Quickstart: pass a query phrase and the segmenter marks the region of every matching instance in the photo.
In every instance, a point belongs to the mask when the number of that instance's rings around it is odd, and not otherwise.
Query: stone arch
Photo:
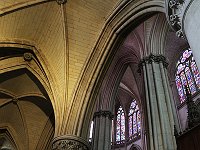
[[[87,134],[87,131],[81,129],[87,129],[89,126],[89,121],[91,120],[93,113],[90,109],[94,107],[94,102],[98,96],[97,94],[100,88],[101,84],[109,65],[110,64],[116,49],[118,48],[120,43],[123,42],[119,38],[120,36],[125,35],[128,29],[136,27],[140,23],[149,16],[158,12],[164,12],[164,3],[160,1],[156,1],[152,3],[145,1],[142,5],[141,2],[131,5],[131,1],[125,8],[121,7],[126,4],[119,5],[118,12],[120,9],[120,13],[111,15],[111,19],[114,15],[118,15],[112,20],[108,20],[108,21],[99,39],[99,41],[96,45],[87,66],[86,66],[85,70],[82,75],[83,76],[79,82],[80,83],[78,89],[74,94],[74,102],[72,106],[71,114],[70,119],[73,119],[72,116],[74,113],[78,114],[76,120],[76,125],[74,126],[73,133],[79,136],[86,138]],[[80,97],[81,94],[83,105],[80,103],[81,107],[77,106],[76,99]],[[149,6],[147,9],[145,5],[147,2]],[[75,107],[75,106],[79,108],[77,113]],[[130,7],[131,11],[125,10]],[[138,14],[137,10],[141,10]],[[87,80],[89,84],[85,84],[86,83]],[[103,51],[99,51],[100,48]],[[118,18],[117,16],[121,16]],[[133,19],[135,22],[133,23]],[[80,114],[80,110],[82,110],[81,112]]]

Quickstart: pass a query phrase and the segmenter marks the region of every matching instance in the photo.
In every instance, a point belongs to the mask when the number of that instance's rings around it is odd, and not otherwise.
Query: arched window
[[[134,139],[138,137],[139,135],[140,137],[141,125],[141,120],[139,108],[135,99],[134,99],[131,104],[130,107],[128,116],[129,128],[129,137],[130,139]]]
[[[185,100],[186,99],[185,94],[186,94],[185,90],[185,86],[188,86],[191,94],[194,94],[198,89],[199,91],[200,85],[200,74],[193,56],[192,53],[191,49],[189,49],[184,51],[177,64],[177,69],[175,77],[177,89],[178,89],[178,93],[180,98],[180,102],[183,103]]]
[[[121,106],[120,106],[117,112],[117,118],[116,122],[117,120],[116,125],[116,142],[122,141],[125,140],[125,117],[124,112]]]

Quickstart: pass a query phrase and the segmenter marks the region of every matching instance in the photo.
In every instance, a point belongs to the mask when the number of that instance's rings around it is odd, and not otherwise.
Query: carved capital
[[[89,146],[88,142],[81,138],[76,136],[70,135],[63,135],[65,136],[60,136],[53,139],[52,150],[90,150],[90,144]]]
[[[66,0],[56,0],[56,1],[59,5],[64,4],[68,1]]]
[[[140,62],[138,65],[140,67],[144,65],[142,64],[148,63],[149,64],[153,62],[158,63],[163,63],[163,65],[166,69],[168,65],[168,64],[166,60],[165,56],[161,55],[157,55],[151,54],[147,57],[144,57]]]
[[[104,110],[105,111],[101,110],[99,111],[94,113],[94,118],[103,116],[104,117],[108,117],[109,119],[113,119],[114,115],[113,116],[112,112]]]

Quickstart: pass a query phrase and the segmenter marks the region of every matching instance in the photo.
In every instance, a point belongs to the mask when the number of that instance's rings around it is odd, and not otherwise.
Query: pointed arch
[[[113,12],[110,16],[105,25],[99,37],[98,41],[95,45],[94,49],[90,56],[90,58],[87,63],[81,75],[82,78],[79,80],[79,84],[77,84],[77,89],[74,93],[73,98],[73,103],[71,107],[70,115],[68,119],[70,120],[74,120],[75,124],[72,132],[76,135],[79,135],[86,138],[88,131],[82,129],[89,129],[90,121],[93,116],[94,110],[92,112],[90,108],[94,108],[96,99],[97,99],[100,88],[102,83],[102,79],[105,77],[105,73],[108,69],[110,61],[116,52],[115,51],[121,42],[120,36],[124,37],[124,35],[133,28],[134,28],[139,24],[145,19],[152,16],[154,14],[160,12],[165,12],[165,4],[163,1],[159,0],[154,1],[154,2],[146,0],[147,1],[139,1],[136,3],[133,1],[125,1],[120,4]],[[72,126],[70,123],[74,121],[68,121],[69,124],[66,126]],[[78,114],[77,117],[74,117],[73,114]],[[81,103],[77,106],[79,100]],[[111,98],[112,101],[115,98]],[[111,93],[115,92],[113,90]]]

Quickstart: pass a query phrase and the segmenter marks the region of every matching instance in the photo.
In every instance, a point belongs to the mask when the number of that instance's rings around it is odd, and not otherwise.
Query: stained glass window
[[[130,107],[128,117],[128,121],[129,125],[128,123],[129,129],[129,136],[132,140],[133,139],[139,136],[140,135],[141,127],[141,118],[139,108],[135,99],[134,99],[131,104]]]
[[[181,104],[182,103],[185,101],[186,98],[185,95],[186,94],[185,90],[185,86],[188,86],[191,94],[193,94],[200,89],[200,76],[199,71],[198,69],[192,53],[191,49],[187,49],[189,50],[185,50],[180,58],[180,59],[177,64],[177,69],[175,77],[176,83],[177,88]]]
[[[117,112],[117,118],[116,122],[117,120],[116,127],[116,141],[121,141],[125,140],[125,117],[124,112],[121,106],[120,106]]]

